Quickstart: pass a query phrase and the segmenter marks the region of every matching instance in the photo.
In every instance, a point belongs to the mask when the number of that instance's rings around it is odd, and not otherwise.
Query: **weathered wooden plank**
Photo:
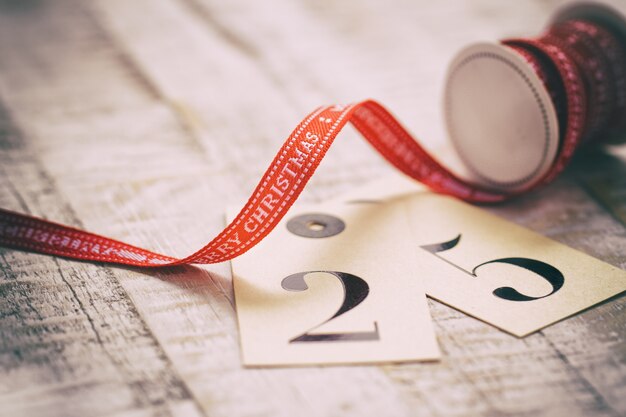
[[[93,16],[78,2],[37,3],[15,15],[0,18],[0,91],[38,159],[30,163],[12,163],[14,187],[0,193],[2,206],[43,211],[58,221],[80,222],[88,228],[170,253],[188,254],[221,227],[224,205],[245,197],[283,137],[303,113],[322,102],[351,100],[367,94],[385,100],[415,132],[422,132],[433,147],[442,134],[436,124],[438,87],[449,55],[473,37],[496,38],[503,34],[533,33],[546,18],[549,6],[535,1],[519,8],[488,1],[463,5],[443,1],[431,9],[409,2],[383,9],[373,2],[293,4],[276,0],[273,4],[189,0],[154,2],[97,1]],[[109,271],[121,284],[206,415],[495,415],[619,415],[624,412],[624,299],[615,300],[521,341],[435,302],[430,303],[445,357],[441,364],[268,370],[245,370],[240,367],[229,274],[226,264],[207,268],[186,268],[148,273],[115,269]],[[492,210],[624,268],[624,230],[568,178],[548,189]],[[346,135],[328,157],[305,200],[317,200],[386,171],[387,166],[353,135]],[[21,188],[36,172],[45,172],[69,204],[52,199],[41,204],[39,188],[25,194]],[[33,412],[12,396],[6,400],[15,413]],[[188,401],[163,395],[164,408]],[[48,401],[63,415],[60,393]],[[33,256],[4,251],[23,260],[6,262],[11,267]],[[84,266],[61,262],[63,272]],[[90,398],[76,398],[77,407],[87,407]],[[101,385],[109,380],[94,373],[93,378]],[[90,279],[111,285],[95,273]],[[34,314],[24,308],[17,317]],[[121,350],[133,348],[120,342]],[[115,41],[99,28],[100,23]]]
[[[198,415],[190,394],[115,277],[108,268],[23,253],[0,248],[0,415],[12,416],[31,415],[63,416],[102,415]],[[2,128],[5,133],[0,138],[0,200],[3,207],[41,215],[52,215],[59,220],[80,225],[79,220],[60,194],[53,181],[19,136],[19,132],[4,119]],[[2,110],[2,118],[8,114]]]
[[[114,275],[109,268],[23,253],[0,248],[0,406],[0,415],[13,416],[29,415],[66,416],[102,415],[165,416],[200,415],[191,395]],[[18,130],[2,102],[0,110],[0,200],[2,207],[45,216],[79,226],[81,222],[29,144],[29,139]],[[7,9],[7,4],[2,5],[1,39],[5,42],[3,50],[8,52],[6,42],[11,42],[15,48],[28,45],[29,39],[18,37],[13,25],[41,24],[39,39],[52,28],[46,22],[52,12],[40,3],[20,4],[17,9]],[[42,73],[55,70],[42,62],[40,67],[31,69],[39,74],[40,82],[50,81]],[[16,75],[28,80],[28,67],[22,69]],[[6,89],[7,78],[1,77],[2,93],[11,89]],[[30,48],[31,58],[35,59],[36,51]],[[2,52],[5,59],[12,54]],[[10,71],[3,67],[3,75]]]

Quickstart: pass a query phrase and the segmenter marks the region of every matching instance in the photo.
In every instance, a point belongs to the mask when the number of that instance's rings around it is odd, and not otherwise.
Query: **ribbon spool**
[[[560,173],[583,141],[593,142],[626,136],[626,20],[614,10],[600,5],[577,5],[558,12],[547,32],[537,39],[511,39],[498,44],[476,44],[463,49],[453,61],[448,72],[445,93],[445,117],[450,139],[473,176],[470,181],[458,177],[430,156],[384,107],[371,100],[344,106],[325,106],[313,111],[294,129],[277,154],[244,207],[230,224],[201,249],[181,260],[98,235],[31,216],[0,209],[0,245],[81,260],[150,267],[223,262],[241,255],[259,242],[276,226],[299,195],[342,128],[350,122],[377,151],[400,171],[436,191],[473,202],[490,203],[501,201],[551,181]]]
[[[582,142],[617,142],[626,140],[626,19],[610,7],[594,4],[579,4],[564,8],[557,13],[545,33],[536,39],[510,39],[497,44],[480,43],[468,46],[458,53],[448,70],[444,95],[444,113],[449,138],[470,173],[472,182],[488,189],[519,193],[552,180],[561,171]]]

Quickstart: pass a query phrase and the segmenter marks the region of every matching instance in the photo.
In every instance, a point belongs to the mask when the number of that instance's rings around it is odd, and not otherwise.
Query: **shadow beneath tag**
[[[184,303],[188,301],[193,303],[193,298],[197,297],[198,302],[207,302],[212,303],[215,297],[222,297],[226,299],[234,311],[235,305],[234,294],[232,282],[232,278],[213,271],[208,270],[200,266],[191,265],[171,266],[152,268],[144,268],[124,265],[102,264],[108,268],[120,269],[142,274],[166,283],[177,288],[171,291],[181,290],[193,297],[191,300],[180,300]]]

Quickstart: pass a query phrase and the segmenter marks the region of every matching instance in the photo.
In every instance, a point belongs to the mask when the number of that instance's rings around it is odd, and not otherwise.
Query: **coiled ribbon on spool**
[[[449,133],[461,157],[476,175],[470,181],[460,178],[431,157],[393,116],[380,103],[370,100],[348,105],[320,107],[308,115],[288,137],[242,210],[228,226],[204,247],[186,258],[177,259],[78,229],[0,208],[0,245],[30,251],[83,260],[147,267],[218,263],[237,257],[262,240],[283,217],[299,195],[342,128],[350,122],[379,153],[400,171],[437,192],[454,196],[470,202],[496,203],[550,182],[562,171],[583,142],[600,142],[608,138],[626,134],[626,24],[619,14],[604,6],[575,6],[562,11],[543,35],[534,39],[510,39],[497,46],[476,45],[463,50],[449,71],[446,99],[446,117]],[[553,144],[542,148],[540,167],[521,179],[504,182],[489,177],[493,172],[481,172],[490,147],[474,145],[499,139],[488,134],[490,126],[502,127],[511,123],[507,117],[526,119],[523,97],[527,92],[534,104],[527,112],[537,111],[540,129]],[[501,88],[515,83],[512,77],[519,77],[520,95],[504,95],[505,106],[512,114],[499,117],[484,111],[472,115],[472,126],[464,127],[467,109],[476,108],[472,100],[489,88],[478,81],[486,75],[497,75],[488,81],[494,94],[500,94]],[[516,156],[514,147],[526,137],[513,130],[505,134],[504,151]],[[487,97],[486,104],[492,104],[494,97]],[[502,103],[497,102],[497,111],[502,112]]]

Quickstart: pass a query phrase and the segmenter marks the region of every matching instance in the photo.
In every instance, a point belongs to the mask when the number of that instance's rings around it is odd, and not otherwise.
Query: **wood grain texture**
[[[40,415],[53,416],[115,415],[130,411],[137,416],[168,415],[199,415],[186,386],[181,380],[111,270],[102,266],[90,265],[0,249],[0,373],[0,416]],[[7,133],[2,135],[0,198],[3,207],[38,215],[50,215],[62,221],[81,226],[75,212],[59,192],[54,181],[42,167],[8,117],[6,109],[1,109],[3,127]]]
[[[438,99],[447,62],[457,49],[471,41],[538,32],[555,4],[536,1],[513,5],[494,1],[419,3],[399,0],[383,8],[379,2],[264,2],[193,0],[2,1],[0,10],[0,207],[41,215],[170,254],[188,255],[222,228],[224,208],[247,197],[278,146],[302,115],[320,104],[371,97],[384,101],[431,149],[443,144]],[[78,415],[271,416],[304,415],[363,416],[618,416],[626,413],[626,303],[619,297],[524,339],[516,339],[436,302],[429,301],[444,359],[435,364],[269,369],[243,369],[240,362],[229,265],[190,267],[151,272],[91,265],[0,248],[0,415]],[[626,163],[619,154],[610,161],[580,158],[567,175],[546,189],[489,210],[625,269],[626,230],[614,213],[616,205],[597,196],[590,183],[605,185],[612,196],[624,195],[624,183],[602,181],[623,171]],[[344,133],[302,197],[306,202],[319,201],[391,170],[353,131]]]

